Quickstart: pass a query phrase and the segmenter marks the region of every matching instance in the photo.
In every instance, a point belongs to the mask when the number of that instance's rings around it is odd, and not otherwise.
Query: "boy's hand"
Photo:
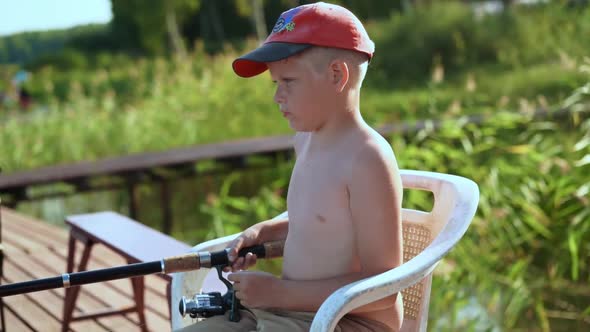
[[[226,272],[233,271],[231,272],[236,272],[240,270],[244,270],[256,264],[256,255],[249,253],[244,257],[237,257],[238,251],[243,248],[259,244],[258,238],[259,232],[256,228],[251,227],[243,231],[241,235],[232,241],[228,246],[230,249],[229,254],[229,260],[231,263],[231,265],[222,269]]]
[[[272,274],[266,272],[252,271],[243,271],[234,273],[227,276],[230,281],[234,282],[233,286],[236,296],[241,302],[241,304],[249,308],[267,308],[276,306],[277,296],[282,296],[276,292],[276,290],[281,280]]]

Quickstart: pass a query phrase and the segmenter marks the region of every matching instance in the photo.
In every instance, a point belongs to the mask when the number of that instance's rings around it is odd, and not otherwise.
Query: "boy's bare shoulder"
[[[350,207],[355,219],[373,230],[363,230],[360,236],[369,239],[378,237],[380,233],[387,234],[393,234],[388,227],[396,227],[391,222],[392,218],[397,218],[403,194],[403,188],[397,162],[392,148],[388,141],[376,132],[374,134],[364,135],[360,148],[356,154],[352,164],[352,169],[347,188],[350,194]]]
[[[392,148],[389,142],[377,132],[372,130],[364,135],[365,137],[357,155],[357,161],[358,161],[364,164],[385,164],[393,167],[397,167],[396,159]]]
[[[370,178],[386,180],[387,179],[397,182],[394,178],[399,177],[399,170],[396,158],[393,150],[388,141],[375,131],[372,131],[365,134],[355,156],[352,168],[352,179],[366,179]]]

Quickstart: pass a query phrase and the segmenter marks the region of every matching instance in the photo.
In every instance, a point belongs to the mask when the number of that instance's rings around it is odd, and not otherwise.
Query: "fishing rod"
[[[149,262],[130,264],[116,267],[70,273],[65,273],[59,276],[9,284],[0,285],[0,298],[15,295],[59,288],[66,288],[105,281],[162,273],[175,273],[207,268],[228,266],[230,262],[228,255],[230,248],[214,252],[193,252]],[[282,256],[284,241],[275,241],[240,249],[237,257],[244,257],[248,253],[253,253],[259,258],[273,258]]]

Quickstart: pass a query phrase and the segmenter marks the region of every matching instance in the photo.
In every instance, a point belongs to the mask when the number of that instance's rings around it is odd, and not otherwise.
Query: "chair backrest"
[[[403,170],[401,175],[404,189],[417,189],[432,192],[434,200],[432,211],[428,212],[404,208],[402,212],[403,232],[403,255],[404,263],[412,259],[430,245],[446,225],[452,214],[459,198],[460,188],[456,188],[459,184],[455,181],[456,177],[444,174],[416,171]],[[431,288],[432,274],[429,274],[420,282],[402,291],[404,310],[404,320],[401,332],[418,331],[426,331]]]

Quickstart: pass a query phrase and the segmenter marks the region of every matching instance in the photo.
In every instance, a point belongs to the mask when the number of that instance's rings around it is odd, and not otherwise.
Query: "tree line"
[[[27,64],[41,56],[46,60],[57,61],[56,54],[64,50],[73,50],[90,54],[102,51],[111,52],[122,52],[133,55],[155,55],[184,54],[194,47],[196,41],[201,39],[206,51],[213,53],[221,50],[225,43],[238,43],[248,37],[263,39],[271,29],[280,13],[295,6],[315,2],[303,0],[151,0],[111,0],[113,18],[109,23],[84,26],[62,30],[22,33],[0,38],[0,64],[7,63]],[[350,9],[363,20],[385,18],[392,12],[401,10],[407,0],[338,0],[329,2],[340,4]]]
[[[98,24],[76,27],[71,29],[23,33],[0,38],[0,64],[9,63],[23,65],[32,70],[48,64],[64,69],[85,67],[85,63],[96,63],[92,59],[102,55],[106,59],[112,54],[123,54],[127,56],[184,55],[199,45],[209,54],[223,50],[224,45],[230,44],[239,48],[246,38],[265,39],[281,12],[298,5],[316,2],[309,0],[111,0],[113,19],[106,24]],[[441,4],[433,0],[329,0],[329,2],[340,4],[350,9],[364,22],[381,22],[390,21],[393,16],[411,16],[427,7]],[[409,36],[418,30],[424,30],[423,25],[432,25],[434,22],[417,22],[403,34]],[[480,0],[447,1],[444,5],[461,4],[465,8]],[[553,0],[554,3],[568,4],[587,3],[587,0]],[[504,8],[512,8],[514,0],[495,1],[503,4]],[[382,31],[387,34],[392,31]]]

